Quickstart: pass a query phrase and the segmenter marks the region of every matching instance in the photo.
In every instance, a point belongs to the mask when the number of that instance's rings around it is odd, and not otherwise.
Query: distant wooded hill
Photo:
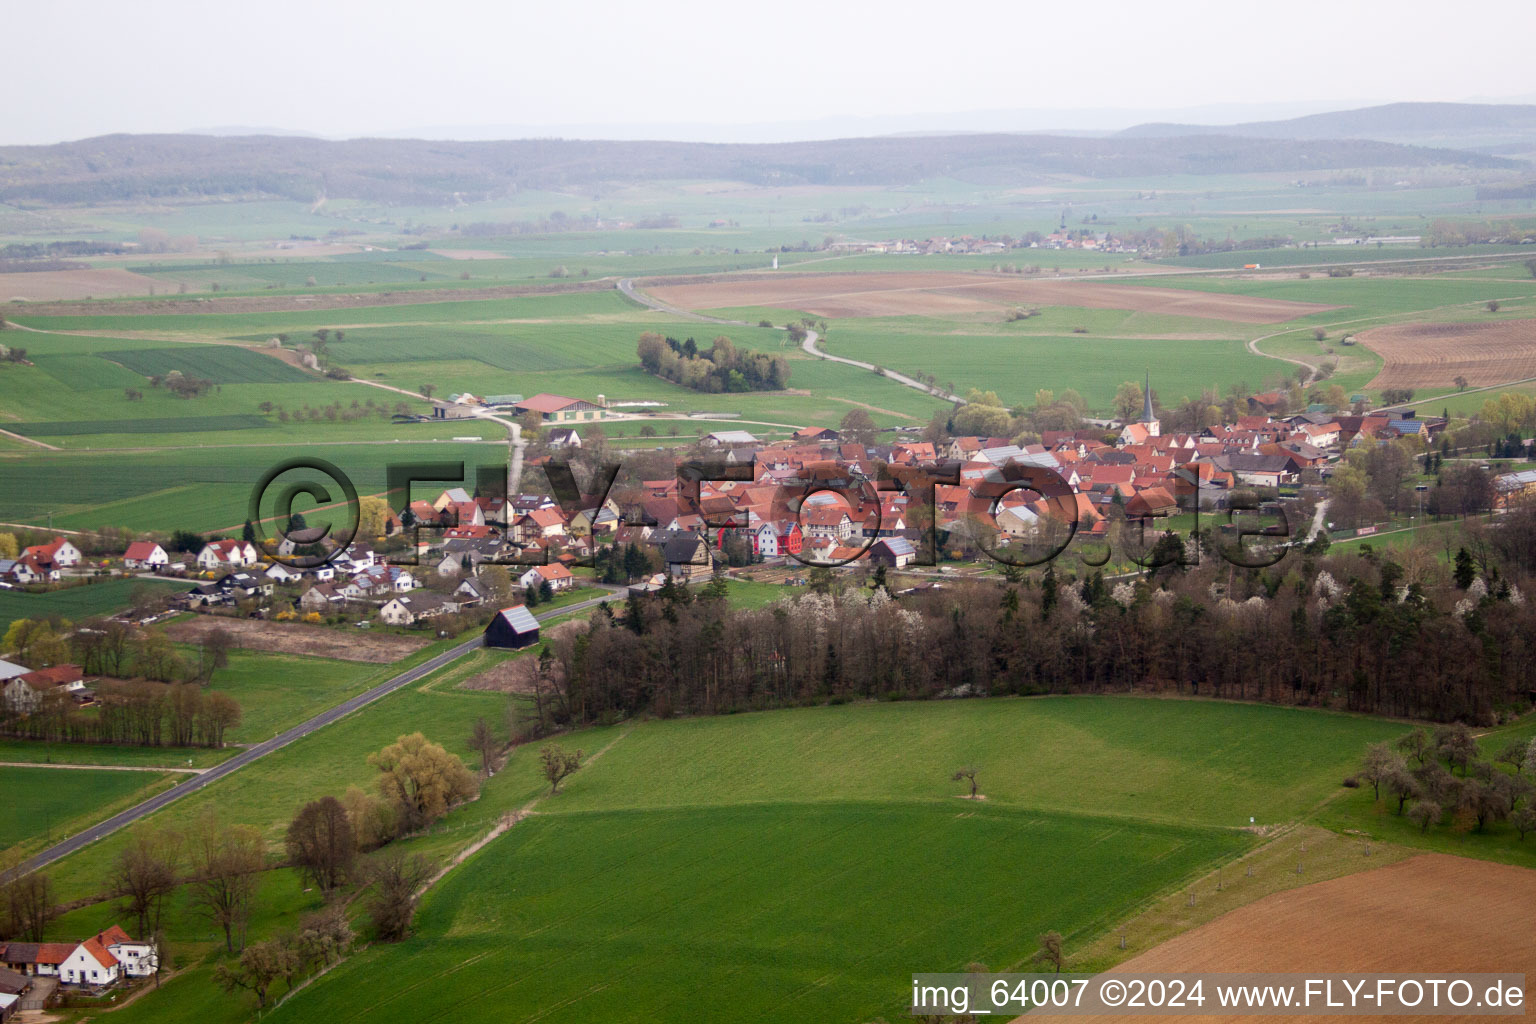
[[[1119,133],[1118,139],[1179,138],[1216,135],[1249,138],[1308,141],[1362,139],[1412,145],[1513,152],[1536,152],[1536,105],[1440,103],[1398,103],[1351,110],[1329,112],[1282,120],[1211,126],[1161,123],[1142,124]]]
[[[939,176],[981,184],[1022,184],[1062,174],[1102,178],[1283,171],[1314,172],[1349,168],[1457,165],[1478,168],[1519,168],[1527,165],[1490,155],[1359,140],[1302,140],[1208,136],[1088,138],[1035,135],[986,134],[931,137],[888,137],[776,144],[538,140],[471,142],[364,139],[340,141],[280,136],[114,135],[48,146],[0,147],[0,202],[86,203],[155,198],[267,195],[308,201],[320,196],[421,204],[480,200],[523,188],[558,188],[605,183],[690,179],[733,180],[762,185],[901,185]]]

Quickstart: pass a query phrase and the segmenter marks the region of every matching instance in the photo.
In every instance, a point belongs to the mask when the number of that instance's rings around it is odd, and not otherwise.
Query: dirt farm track
[[[1389,866],[1276,893],[1172,939],[1114,969],[1117,974],[1162,974],[1208,972],[1428,973],[1453,972],[1525,973],[1529,987],[1536,978],[1536,931],[1532,917],[1536,902],[1536,870],[1439,854],[1424,854]],[[1240,1022],[1251,1016],[1157,1016],[1157,1021]],[[1285,1016],[1286,1021],[1388,1020],[1397,1018]],[[1102,1021],[1107,1017],[1030,1015],[1025,1020]],[[1462,1021],[1498,1019],[1479,1016],[1446,1015],[1423,1019]]]
[[[1479,322],[1423,323],[1383,326],[1361,332],[1356,339],[1382,357],[1385,363],[1368,388],[1451,388],[1456,377],[1463,376],[1470,386],[1483,386],[1536,377],[1536,319]]]
[[[702,310],[747,306],[765,306],[800,310],[824,317],[945,316],[997,312],[1010,305],[1063,305],[1167,314],[1267,325],[1338,307],[1327,305],[1175,289],[1069,280],[1034,280],[1016,275],[946,272],[885,272],[738,277],[643,284],[647,292],[663,302],[683,309]]]

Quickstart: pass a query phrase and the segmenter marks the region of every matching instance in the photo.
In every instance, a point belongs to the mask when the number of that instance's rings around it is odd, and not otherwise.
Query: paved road
[[[174,787],[50,847],[19,865],[14,872],[23,874],[39,869],[88,845],[294,742],[395,691],[420,680],[483,645],[483,636],[476,636],[264,742],[253,745],[234,757],[187,779]],[[546,617],[560,616],[594,607],[622,592],[622,588],[614,588],[597,597],[548,612]]]
[[[627,297],[652,309],[686,319],[732,326],[756,326],[745,321],[720,318],[681,309],[654,298],[636,288],[632,279],[623,279],[617,282],[618,290]],[[877,368],[873,363],[830,355],[816,347],[820,337],[816,331],[808,329],[801,348],[811,356],[856,367],[873,372]],[[964,398],[946,392],[884,367],[881,372],[887,378],[935,397],[957,403],[964,403]]]

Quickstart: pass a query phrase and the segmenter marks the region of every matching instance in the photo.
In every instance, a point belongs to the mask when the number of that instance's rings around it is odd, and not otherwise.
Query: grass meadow
[[[732,1019],[762,1021],[895,1019],[902,1009],[901,976],[913,970],[960,970],[978,960],[996,970],[1023,969],[1039,932],[1055,928],[1082,945],[1163,892],[1250,848],[1248,815],[1268,823],[1298,817],[1325,796],[1364,743],[1402,731],[1395,723],[1285,709],[1209,702],[1083,697],[817,708],[635,725],[520,825],[479,853],[426,899],[413,940],[360,953],[278,1011],[279,1019],[364,1019],[381,1014],[474,1020],[644,1020],[685,1018],[728,991]],[[963,763],[978,765],[984,802],[961,801],[948,773]],[[481,994],[471,1002],[453,998],[467,989]]]
[[[188,589],[190,585],[151,580],[127,579],[112,579],[40,593],[11,590],[0,591],[0,633],[4,632],[12,621],[23,618],[46,618],[58,616],[76,623],[84,619],[116,613],[131,606],[133,593],[140,588],[156,592],[167,593]]]
[[[167,773],[10,766],[0,765],[0,789],[6,796],[0,803],[0,853],[18,847],[27,854],[45,846],[50,837],[55,842],[140,800],[145,799],[182,777]],[[56,756],[64,750],[63,744],[53,747]]]

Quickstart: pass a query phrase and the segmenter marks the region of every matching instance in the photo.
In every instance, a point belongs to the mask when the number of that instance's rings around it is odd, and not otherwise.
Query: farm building
[[[539,642],[539,623],[524,605],[514,605],[498,612],[487,625],[485,632],[485,643],[487,647],[510,649],[523,649]]]
[[[893,568],[903,568],[916,558],[916,550],[908,539],[897,537],[888,537],[876,541],[869,550],[868,558],[872,563]]]
[[[702,439],[702,443],[714,447],[734,447],[758,444],[757,439],[747,431],[738,430],[734,431],[719,431],[710,433]]]
[[[538,414],[543,421],[557,423],[598,419],[602,411],[600,406],[578,399],[545,393],[540,393],[514,404],[514,411],[520,415],[531,412]]]

